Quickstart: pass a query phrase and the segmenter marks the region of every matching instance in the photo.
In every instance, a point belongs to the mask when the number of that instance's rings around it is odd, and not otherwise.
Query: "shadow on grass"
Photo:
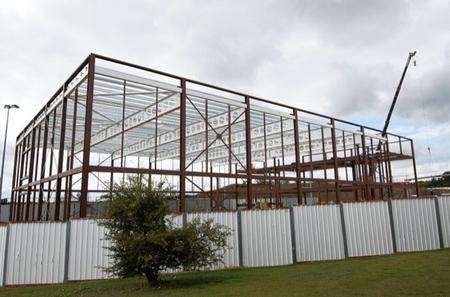
[[[194,288],[195,287],[199,288],[219,284],[229,283],[240,278],[230,275],[226,275],[222,273],[218,274],[213,272],[209,273],[201,272],[188,275],[182,275],[184,274],[176,275],[162,276],[160,286],[161,289],[165,288],[170,289]]]
[[[222,273],[206,272],[201,272],[197,273],[185,273],[170,275],[162,275],[160,283],[156,286],[151,286],[144,277],[139,277],[128,279],[120,279],[121,284],[117,284],[118,279],[114,282],[107,281],[95,284],[85,285],[81,282],[77,288],[71,292],[76,294],[72,296],[95,296],[95,291],[99,293],[109,292],[111,296],[125,295],[135,292],[164,291],[199,289],[202,289],[217,285],[221,285],[233,282],[240,279],[240,278],[234,275],[226,275]]]

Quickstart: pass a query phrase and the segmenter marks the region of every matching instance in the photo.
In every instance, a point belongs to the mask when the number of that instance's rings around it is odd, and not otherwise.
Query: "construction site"
[[[174,212],[214,211],[282,208],[295,205],[329,204],[343,202],[381,200],[417,197],[418,191],[413,139],[387,132],[392,106],[384,129],[377,129],[280,103],[277,99],[269,100],[103,56],[90,54],[58,89],[48,102],[16,138],[13,180],[9,221],[55,221],[99,216],[102,195],[113,190],[113,185],[137,174],[154,183],[164,182],[173,192],[172,198],[168,203]],[[407,181],[398,177],[399,170],[412,172],[413,178]],[[410,53],[401,81],[411,60]]]

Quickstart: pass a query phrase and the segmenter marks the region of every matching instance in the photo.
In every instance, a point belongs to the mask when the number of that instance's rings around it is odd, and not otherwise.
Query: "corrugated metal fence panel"
[[[441,221],[442,231],[444,246],[446,247],[450,247],[450,196],[445,196],[447,197],[439,197],[438,200],[440,213]]]
[[[237,228],[237,212],[215,212],[213,213],[193,213],[187,215],[187,221],[191,221],[195,218],[200,218],[201,221],[205,221],[209,219],[212,219],[214,223],[220,224],[225,226],[229,228],[231,232],[230,236],[227,238],[227,242],[229,249],[225,253],[223,259],[224,263],[212,268],[215,269],[234,267],[238,267],[239,265],[238,233]]]
[[[389,254],[393,253],[393,243],[390,223],[388,203],[381,201],[375,202],[345,203],[343,204],[349,257],[353,257],[377,255]]]
[[[343,239],[339,205],[328,205],[318,206],[299,206],[293,208],[294,213],[295,235],[296,243],[297,261],[313,261],[339,259],[345,258],[344,246]]]
[[[175,227],[181,227],[183,224],[183,215],[169,215],[165,217],[167,218],[165,219],[169,220],[172,224],[173,223]]]
[[[7,262],[7,269],[6,284],[11,285],[34,284],[41,284],[58,283],[63,282],[64,276],[64,267],[66,236],[66,223],[25,223],[23,224],[11,224],[10,228],[8,249]]]
[[[406,200],[392,200],[393,217],[397,244],[397,248],[399,252],[410,251],[418,251],[435,249],[439,249],[439,239],[435,207],[435,203],[433,199],[410,199]]]
[[[4,265],[6,250],[6,242],[7,230],[7,226],[3,225],[5,226],[0,226],[0,288],[3,284],[4,271]]]
[[[108,256],[109,252],[106,248],[111,246],[110,241],[105,238],[106,231],[104,227],[99,225],[95,220],[71,220],[70,238],[68,280],[85,280],[111,278],[111,276],[103,269],[110,266],[111,259]]]
[[[279,210],[262,210],[242,211],[242,235],[243,265],[249,267],[285,265],[292,263],[292,251],[289,209],[281,209]]]

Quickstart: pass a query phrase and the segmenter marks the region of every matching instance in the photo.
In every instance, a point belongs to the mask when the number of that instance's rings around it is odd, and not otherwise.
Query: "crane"
[[[393,111],[399,95],[404,79],[410,63],[412,58],[416,55],[417,51],[413,51],[408,54],[408,57],[400,80],[398,85],[391,105],[382,131],[382,137],[386,137],[387,131]],[[380,140],[377,150],[379,151],[381,148],[382,144]]]

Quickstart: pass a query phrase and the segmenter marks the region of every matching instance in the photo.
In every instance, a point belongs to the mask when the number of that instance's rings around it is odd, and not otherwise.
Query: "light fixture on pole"
[[[1,204],[2,195],[3,175],[4,173],[6,149],[7,137],[8,128],[9,118],[10,109],[18,109],[19,107],[18,105],[14,104],[10,105],[4,105],[4,109],[7,109],[6,125],[5,132],[3,148],[2,159],[0,177],[0,202]]]

